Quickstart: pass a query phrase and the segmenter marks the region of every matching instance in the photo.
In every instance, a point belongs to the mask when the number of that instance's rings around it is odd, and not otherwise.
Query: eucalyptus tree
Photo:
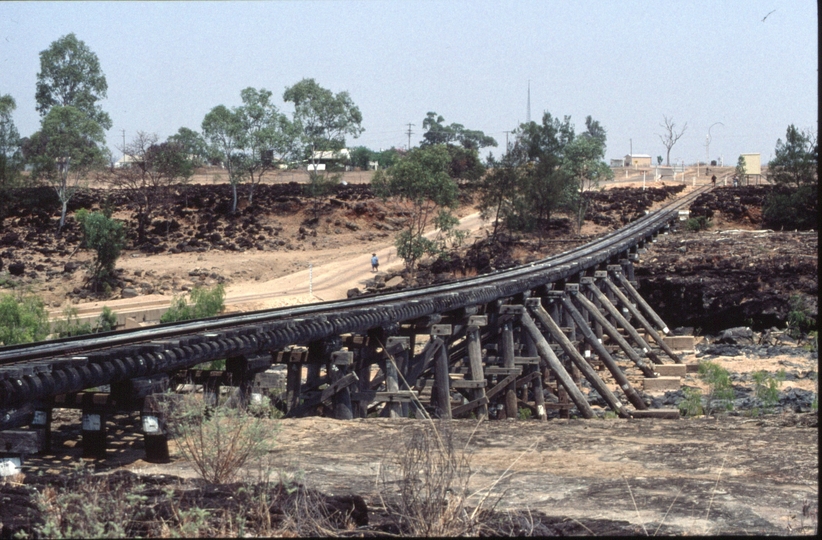
[[[466,129],[462,124],[453,123],[446,126],[443,117],[435,112],[428,112],[422,124],[425,132],[420,146],[445,145],[451,158],[449,166],[449,173],[452,178],[477,181],[485,174],[485,168],[479,156],[479,149],[497,145],[496,140],[492,137],[485,135],[482,131]]]
[[[108,114],[102,110],[98,102],[107,96],[107,83],[97,55],[82,41],[77,39],[76,35],[71,33],[53,42],[48,48],[40,53],[40,71],[37,75],[36,92],[36,109],[44,118],[54,106],[72,106],[82,112],[106,130],[111,128],[112,123]]]
[[[235,213],[237,206],[237,187],[247,174],[242,162],[243,158],[241,151],[244,144],[245,133],[243,129],[242,119],[236,110],[231,110],[223,105],[218,105],[207,113],[202,123],[203,136],[209,146],[210,154],[219,158],[227,171],[232,191],[233,199],[231,213]]]
[[[16,108],[16,103],[11,95],[0,95],[0,191],[14,185],[18,179],[22,168],[21,140],[11,115]]]
[[[76,107],[55,105],[49,109],[41,124],[41,129],[29,138],[28,145],[33,167],[32,176],[36,179],[44,181],[55,189],[61,205],[61,215],[59,223],[58,232],[64,227],[68,203],[75,193],[87,185],[87,176],[92,172],[104,168],[107,163],[107,151],[103,145],[105,141],[103,128],[98,122]]]
[[[599,123],[588,116],[586,120],[587,130],[575,138],[565,146],[560,169],[567,177],[570,188],[567,192],[566,204],[569,211],[574,214],[577,231],[579,234],[589,203],[583,192],[596,188],[602,182],[613,178],[613,173],[609,166],[604,163],[606,133]]]
[[[404,260],[408,271],[413,274],[420,258],[427,254],[432,255],[438,253],[438,244],[425,236],[426,229],[430,224],[454,226],[449,211],[458,205],[458,186],[447,173],[450,157],[444,145],[434,145],[413,149],[389,169],[377,171],[372,181],[372,188],[376,194],[384,199],[392,199],[407,217],[405,228],[399,234],[395,240],[398,256]]]
[[[203,166],[209,157],[206,143],[201,134],[186,127],[180,127],[177,133],[168,137],[167,142],[178,144],[182,147],[184,151],[191,161],[192,165],[196,167]]]
[[[272,92],[262,88],[258,90],[250,87],[241,91],[242,106],[235,110],[242,133],[238,148],[241,158],[239,162],[249,180],[249,189],[248,200],[250,205],[253,201],[254,186],[260,183],[265,173],[276,168],[293,155],[297,136],[292,123],[277,108],[271,101]]]

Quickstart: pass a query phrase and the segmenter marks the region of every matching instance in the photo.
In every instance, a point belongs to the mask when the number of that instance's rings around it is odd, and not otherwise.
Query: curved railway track
[[[24,425],[33,405],[58,395],[192,367],[201,363],[221,358],[260,355],[292,345],[302,345],[344,334],[357,333],[481,305],[512,297],[563,280],[573,280],[587,271],[628,256],[631,251],[641,247],[678,218],[678,210],[687,207],[711,186],[704,186],[629,224],[590,243],[527,265],[449,283],[345,300],[214,317],[200,320],[29,344],[0,347],[0,430]]]

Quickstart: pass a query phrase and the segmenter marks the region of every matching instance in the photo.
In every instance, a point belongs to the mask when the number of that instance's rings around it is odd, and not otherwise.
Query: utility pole
[[[410,152],[410,140],[412,133],[411,127],[416,125],[409,123],[408,124],[408,129],[407,133],[408,137],[408,149]]]
[[[504,132],[506,136],[506,153],[509,149],[508,134],[512,132],[510,130],[508,131],[504,131]]]
[[[531,109],[530,88],[530,78],[528,81],[527,108],[527,116],[526,123],[530,124],[531,120]]]
[[[123,154],[125,158],[125,129],[122,129],[123,139]]]

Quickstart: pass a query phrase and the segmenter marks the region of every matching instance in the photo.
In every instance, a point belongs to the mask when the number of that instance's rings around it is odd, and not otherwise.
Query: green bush
[[[113,274],[116,262],[125,243],[125,232],[122,222],[111,219],[108,215],[98,212],[89,212],[82,208],[74,214],[76,219],[82,226],[85,246],[95,251],[96,255],[92,271],[92,278],[96,288],[102,285],[105,279]]]
[[[704,230],[706,230],[712,226],[710,219],[705,216],[697,216],[697,217],[688,219],[686,223],[686,227],[688,231],[697,232]]]
[[[56,334],[61,338],[103,332],[107,332],[115,329],[117,324],[117,318],[115,313],[108,307],[104,306],[101,313],[94,323],[86,322],[80,323],[77,308],[68,305],[63,312],[63,319],[56,320],[52,325],[52,333]]]
[[[762,403],[763,411],[770,414],[779,401],[779,388],[780,382],[785,380],[785,371],[782,369],[773,376],[764,370],[756,371],[753,375],[755,395]]]
[[[222,284],[218,284],[212,288],[207,288],[195,287],[191,292],[187,301],[185,297],[175,297],[169,309],[161,316],[160,323],[175,322],[205,318],[217,315],[224,309],[225,290]]]
[[[44,340],[49,334],[49,326],[48,315],[45,309],[44,302],[39,297],[33,296],[24,297],[19,300],[9,294],[0,295],[0,345],[10,345],[22,343],[27,343]]]
[[[703,362],[699,364],[699,377],[708,384],[710,389],[706,402],[705,410],[705,414],[710,415],[711,413],[723,410],[728,411],[733,409],[735,396],[731,381],[729,372],[717,364],[710,362]]]
[[[816,321],[807,305],[803,296],[797,294],[790,297],[790,304],[791,310],[788,314],[786,323],[787,323],[788,334],[793,338],[798,339],[803,336],[814,330],[816,326]]]
[[[805,230],[816,229],[818,222],[818,186],[814,185],[803,185],[797,188],[778,188],[766,197],[762,211],[763,223],[766,227],[777,230]]]
[[[702,399],[702,392],[697,388],[683,387],[683,394],[685,395],[685,399],[679,403],[678,407],[683,416],[697,416],[703,414]]]

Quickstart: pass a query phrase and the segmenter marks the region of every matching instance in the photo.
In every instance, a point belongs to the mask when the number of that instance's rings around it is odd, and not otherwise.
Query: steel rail
[[[613,259],[646,241],[677,218],[677,211],[690,204],[711,186],[705,186],[615,231],[584,245],[530,264],[439,285],[414,288],[401,291],[278,309],[220,316],[200,320],[160,325],[153,327],[0,348],[0,407],[8,407],[58,394],[192,366],[215,358],[253,354],[349,333],[363,332],[381,326],[390,326],[436,313],[444,313],[509,297],[560,280],[579,276],[588,269]]]

